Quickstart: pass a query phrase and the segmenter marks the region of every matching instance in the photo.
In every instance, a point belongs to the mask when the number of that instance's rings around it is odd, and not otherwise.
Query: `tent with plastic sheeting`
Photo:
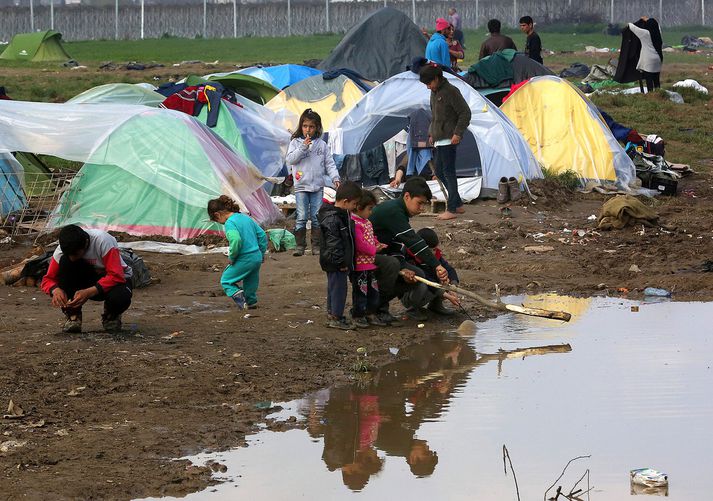
[[[305,66],[294,64],[284,64],[273,66],[256,66],[242,69],[237,72],[239,73],[255,77],[265,81],[269,83],[276,88],[281,90],[305,79],[322,73],[321,70]]]
[[[281,117],[283,126],[290,131],[294,131],[298,124],[299,117],[305,109],[310,108],[321,116],[323,127],[325,131],[331,130],[334,124],[350,110],[367,92],[345,75],[340,75],[333,79],[325,80],[322,75],[317,75],[301,81],[283,90],[265,106]]]
[[[75,105],[2,101],[0,105],[0,151],[18,151],[39,153],[84,163],[54,211],[48,229],[73,223],[93,228],[125,232],[136,235],[163,235],[182,240],[209,233],[221,233],[221,227],[207,219],[206,207],[209,199],[225,194],[236,200],[243,210],[262,223],[269,223],[280,215],[262,187],[264,176],[247,160],[237,153],[207,127],[188,115],[170,110],[124,105]]]
[[[571,171],[577,173],[583,185],[588,181],[615,183],[624,189],[635,180],[635,166],[614,137],[596,108],[580,91],[567,81],[555,76],[542,76],[531,79],[516,90],[505,100],[501,108],[526,139],[533,153],[542,166],[556,174]]]
[[[23,189],[23,167],[10,152],[0,152],[0,218],[4,218],[9,214],[20,210],[26,205],[26,198]]]
[[[542,173],[526,142],[513,125],[498,108],[457,77],[446,74],[449,82],[459,89],[472,111],[471,123],[457,150],[456,167],[459,176],[483,175],[483,188],[496,189],[501,177],[514,177],[523,180],[542,177]],[[385,142],[408,125],[408,117],[420,109],[430,113],[430,92],[415,73],[408,71],[395,76],[382,83],[367,94],[340,120],[330,134],[330,143],[335,154],[354,154],[369,150]]]
[[[91,88],[75,96],[67,101],[67,103],[78,104],[132,104],[156,107],[166,98],[158,93],[141,85],[125,83],[112,83]]]
[[[259,78],[234,72],[228,73],[219,73],[210,75],[203,77],[192,75],[186,78],[185,83],[190,86],[199,85],[210,81],[214,81],[220,83],[226,88],[259,104],[265,104],[277,95],[281,91],[269,83]]]
[[[424,56],[427,41],[419,27],[405,14],[396,8],[385,7],[372,13],[350,29],[325,60],[320,63],[319,68],[326,70],[348,68],[372,80],[382,81],[405,70],[415,57]]]
[[[43,32],[25,33],[15,35],[10,43],[0,55],[0,59],[10,60],[40,62],[51,61],[67,61],[71,58],[64,49],[61,42],[61,33],[49,30]]]

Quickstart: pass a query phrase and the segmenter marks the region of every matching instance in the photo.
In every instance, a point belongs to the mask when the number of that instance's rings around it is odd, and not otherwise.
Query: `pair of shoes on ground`
[[[376,315],[368,315],[366,316],[349,319],[345,317],[338,318],[330,316],[327,327],[343,330],[349,330],[369,328],[371,326],[388,326],[389,324],[382,320]]]
[[[237,291],[231,298],[239,310],[257,309],[257,304],[248,304],[244,296],[244,291]]]
[[[62,332],[72,334],[77,334],[82,332],[82,319],[81,315],[68,315],[66,320],[62,328]],[[121,332],[122,326],[121,315],[113,317],[103,313],[102,318],[102,324],[104,331],[114,333]]]
[[[522,192],[520,189],[520,184],[514,176],[509,178],[502,177],[498,184],[497,202],[503,204],[509,202],[515,202],[522,198]]]

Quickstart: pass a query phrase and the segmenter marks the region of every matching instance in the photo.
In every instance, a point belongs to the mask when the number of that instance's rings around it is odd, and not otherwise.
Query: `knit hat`
[[[326,203],[330,204],[334,204],[336,200],[336,190],[330,187],[325,187],[323,190],[323,202]]]
[[[450,24],[446,19],[442,18],[438,18],[436,21],[436,31],[442,31],[448,28],[449,28]]]

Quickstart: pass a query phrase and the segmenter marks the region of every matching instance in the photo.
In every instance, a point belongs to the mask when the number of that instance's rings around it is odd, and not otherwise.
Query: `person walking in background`
[[[644,16],[635,23],[628,23],[629,28],[641,42],[641,49],[638,62],[636,69],[641,72],[646,83],[647,91],[651,92],[656,89],[660,88],[660,75],[662,67],[663,54],[662,50],[663,46],[661,31],[658,23],[655,19]]]
[[[317,219],[317,214],[322,204],[323,192],[325,185],[324,179],[327,175],[338,189],[340,182],[339,173],[328,146],[321,138],[323,131],[322,123],[320,115],[308,108],[301,114],[298,127],[292,137],[285,160],[290,169],[293,178],[296,201],[296,221],[295,226],[296,248],[293,255],[302,257],[306,248],[306,228],[307,220],[311,220],[311,242],[313,255],[317,255],[319,251],[319,223]]]
[[[460,71],[458,65],[458,60],[464,59],[464,49],[460,42],[454,38],[455,29],[452,24],[449,29],[446,33],[446,36],[449,47],[450,61],[451,65],[449,66],[456,72]]]
[[[230,263],[225,269],[221,277],[221,284],[227,296],[231,298],[239,309],[253,309],[257,307],[257,292],[259,284],[259,275],[264,256],[267,250],[267,237],[265,231],[249,216],[241,213],[238,204],[228,196],[224,195],[209,201],[207,209],[210,220],[225,225],[225,234],[229,244],[228,256]]]
[[[448,68],[451,66],[451,60],[448,43],[446,37],[447,32],[450,28],[450,23],[441,17],[436,20],[436,31],[431,37],[426,47],[425,58],[430,61]]]
[[[471,119],[471,110],[458,89],[452,85],[444,78],[442,70],[438,67],[433,65],[427,65],[420,70],[420,80],[431,92],[430,102],[432,117],[429,134],[435,150],[435,176],[442,181],[447,192],[447,202],[446,211],[439,215],[437,219],[455,219],[459,213],[464,213],[463,203],[459,195],[455,164],[457,146],[461,141]]]
[[[510,49],[517,50],[515,43],[511,38],[500,33],[501,27],[501,22],[495,18],[488,21],[487,26],[489,32],[489,36],[482,44],[480,48],[479,59],[482,59],[496,52],[506,49]]]
[[[460,16],[454,7],[450,7],[448,11],[449,20],[454,30],[453,38],[457,41],[464,47],[464,34],[462,30],[462,20]]]
[[[531,59],[543,65],[543,59],[541,54],[542,50],[542,44],[539,36],[534,29],[534,22],[531,16],[524,16],[520,18],[519,23],[521,31],[527,35],[525,49],[525,54]]]

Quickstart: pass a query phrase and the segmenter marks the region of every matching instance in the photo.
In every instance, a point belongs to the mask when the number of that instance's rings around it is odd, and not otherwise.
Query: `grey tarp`
[[[503,82],[501,87],[505,88],[537,76],[550,75],[554,73],[541,64],[531,59],[523,53],[517,53],[513,58],[511,65],[513,70],[513,81],[509,82]],[[467,73],[464,78],[467,83],[477,90],[492,88],[487,82],[475,73]]]
[[[371,80],[383,81],[405,70],[413,58],[424,55],[427,41],[417,26],[402,11],[389,7],[385,7],[371,14],[352,28],[319,66],[322,70],[332,70],[342,68],[348,68]]]

